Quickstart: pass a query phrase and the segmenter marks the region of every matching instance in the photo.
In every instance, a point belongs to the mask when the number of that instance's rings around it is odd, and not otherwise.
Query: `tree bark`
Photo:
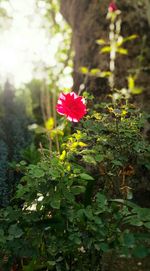
[[[105,71],[109,69],[109,59],[107,54],[100,54],[100,47],[96,44],[96,40],[100,38],[103,39],[108,40],[109,22],[106,18],[108,7],[110,0],[61,0],[61,13],[70,25],[73,32],[73,45],[75,53],[74,62],[74,72],[73,76],[74,80],[74,90],[77,91],[82,83],[85,83],[85,88],[92,93],[101,99],[109,92],[108,82],[107,79],[88,77],[80,73],[80,67],[85,66],[88,68],[99,68]],[[150,47],[150,27],[148,21],[148,15],[146,5],[150,0],[146,0],[142,2],[135,0],[129,1],[119,0],[117,4],[122,13],[122,35],[125,36],[135,34],[139,35],[137,39],[127,43],[127,48],[129,52],[128,56],[119,56],[117,60],[116,79],[116,87],[121,88],[127,86],[127,77],[130,73],[130,70],[139,70],[138,85],[140,85],[144,88],[144,92],[142,96],[140,96],[140,103],[148,107],[148,103],[150,100],[149,83],[150,85],[150,55],[149,51]]]

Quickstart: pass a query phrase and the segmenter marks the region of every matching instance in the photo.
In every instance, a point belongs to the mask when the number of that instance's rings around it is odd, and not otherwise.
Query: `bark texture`
[[[98,97],[103,98],[109,89],[107,82],[107,79],[97,78],[87,78],[79,72],[80,67],[85,66],[89,68],[99,68],[103,70],[108,70],[109,66],[108,55],[99,53],[100,48],[95,41],[100,38],[108,40],[109,22],[106,17],[108,7],[110,0],[61,0],[61,11],[64,17],[71,26],[73,33],[73,45],[75,53],[74,62],[74,87],[75,91],[78,91],[80,85],[84,82],[88,91],[93,93]],[[150,47],[150,28],[148,20],[148,16],[146,2],[134,0],[121,0],[117,2],[118,7],[122,12],[122,35],[126,36],[134,34],[138,34],[138,38],[135,40],[127,43],[126,45],[129,50],[129,56],[119,56],[117,61],[116,78],[116,87],[125,87],[127,82],[126,80],[129,70],[138,69],[140,70],[138,82],[139,85],[143,86],[144,90],[144,94],[140,98],[140,103],[146,105],[148,110],[150,98],[150,93],[149,89],[150,81],[150,55],[149,51]]]

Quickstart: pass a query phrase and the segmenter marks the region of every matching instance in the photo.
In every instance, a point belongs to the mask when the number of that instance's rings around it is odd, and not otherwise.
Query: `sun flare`
[[[23,83],[30,81],[34,77],[39,76],[39,72],[35,73],[35,67],[39,67],[40,71],[40,63],[44,64],[45,66],[52,67],[56,65],[57,63],[55,56],[59,45],[63,37],[59,34],[51,40],[48,34],[46,28],[43,27],[43,20],[41,15],[42,11],[38,14],[36,11],[36,0],[10,0],[10,6],[5,1],[5,8],[12,16],[11,26],[7,30],[3,30],[0,39],[0,77],[3,82],[8,78],[12,80],[14,85],[18,87]],[[72,85],[72,79],[66,76],[66,80],[61,79],[61,86],[65,80],[68,88]],[[40,74],[40,79],[42,76]],[[59,20],[62,18],[58,18]]]

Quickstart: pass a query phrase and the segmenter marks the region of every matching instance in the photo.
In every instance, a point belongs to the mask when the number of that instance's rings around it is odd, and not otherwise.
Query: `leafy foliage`
[[[39,123],[42,124],[41,114],[46,115],[43,133],[47,132],[48,144],[41,144],[38,151],[33,144],[23,152],[24,161],[19,162],[20,156],[20,150],[28,141],[28,137],[25,137],[27,123],[18,106],[16,111],[12,105],[12,91],[9,90],[9,100],[6,92],[4,102],[5,113],[2,117],[2,139],[0,143],[1,153],[0,158],[2,177],[0,177],[2,199],[7,201],[8,197],[6,195],[8,188],[6,177],[10,160],[17,160],[16,169],[22,177],[19,183],[15,194],[8,206],[0,209],[0,251],[1,265],[4,271],[10,270],[13,265],[17,260],[20,270],[28,271],[45,270],[62,271],[70,270],[74,271],[89,270],[102,270],[102,263],[101,259],[104,253],[114,253],[119,257],[144,257],[150,254],[150,240],[149,236],[150,222],[150,209],[139,206],[135,203],[135,187],[149,176],[150,164],[150,147],[148,142],[141,133],[144,127],[145,120],[149,117],[143,114],[129,102],[130,95],[140,93],[139,89],[135,85],[133,76],[129,76],[128,81],[130,91],[128,99],[124,96],[117,96],[117,101],[103,104],[94,104],[86,117],[77,127],[73,127],[75,132],[68,135],[69,128],[67,124],[60,120],[59,126],[56,122],[55,101],[55,94],[52,95],[53,106],[51,114],[47,110],[50,104],[45,103],[46,107],[39,115],[40,101],[40,92],[43,85],[39,82],[34,80],[27,86],[33,90],[32,96],[37,95],[33,110]],[[84,74],[88,73],[93,76],[110,77],[114,74],[114,68],[109,71],[102,71],[98,69],[89,70],[85,67],[80,68]],[[46,1],[49,7],[55,27],[53,31],[60,29],[60,25],[56,23],[56,14],[58,10],[57,1]],[[126,41],[134,39],[135,35],[120,40],[117,45],[120,33],[116,36],[115,53],[124,54],[128,53],[122,46]],[[50,87],[57,91],[58,87],[57,79],[59,75],[55,77],[52,71]],[[101,53],[112,52],[111,40],[109,46],[104,46]],[[57,149],[51,148],[51,140],[56,140]],[[110,86],[113,90],[115,81],[113,76]],[[99,40],[99,45],[105,45],[105,41]],[[89,93],[84,93],[91,103]],[[47,103],[49,96],[45,95]],[[9,132],[6,140],[6,131]],[[17,178],[13,179],[15,183]]]
[[[22,104],[18,104],[14,99],[14,95],[12,87],[7,81],[4,92],[1,94],[2,98],[1,106],[0,129],[1,140],[0,143],[0,166],[1,170],[0,181],[0,191],[1,189],[0,197],[1,195],[0,205],[4,206],[8,204],[11,195],[14,189],[15,184],[21,176],[14,171],[10,164],[15,161],[19,161],[21,158],[21,150],[27,146],[31,141],[32,137],[27,128],[29,121],[26,115],[26,113]]]
[[[82,270],[89,270],[97,266],[97,270],[101,270],[101,260],[102,254],[113,250],[117,255],[127,256],[144,257],[149,254],[150,250],[149,246],[150,242],[148,233],[150,224],[150,210],[147,208],[142,208],[125,198],[130,198],[130,184],[134,187],[134,183],[139,182],[139,178],[138,173],[141,166],[149,169],[150,153],[149,145],[144,139],[140,132],[142,126],[143,120],[133,109],[130,117],[126,117],[128,112],[124,115],[124,110],[113,110],[109,109],[99,112],[91,111],[85,120],[79,126],[77,132],[65,139],[61,147],[62,154],[60,155],[54,153],[50,160],[48,149],[44,151],[42,159],[38,163],[26,165],[22,160],[17,166],[18,170],[25,173],[18,187],[14,202],[18,200],[24,203],[21,209],[14,204],[10,207],[1,210],[1,236],[0,243],[2,254],[8,256],[8,265],[16,257],[22,258],[23,270],[37,270],[38,268],[52,270],[80,270],[82,263]],[[117,199],[119,195],[123,199]]]

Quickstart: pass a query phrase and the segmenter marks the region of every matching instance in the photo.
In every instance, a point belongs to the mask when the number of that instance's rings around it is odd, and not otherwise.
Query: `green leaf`
[[[97,193],[96,200],[102,207],[106,205],[107,203],[107,199],[105,195],[101,193]]]
[[[130,201],[121,199],[110,199],[109,201],[118,203],[122,204],[131,208],[133,208],[133,210],[137,208],[138,206],[134,203]]]
[[[93,220],[94,216],[93,218],[93,213],[91,208],[88,206],[84,211],[85,216],[90,220]]]
[[[83,186],[74,186],[71,188],[71,192],[75,195],[78,195],[85,192],[85,187]]]
[[[81,179],[86,180],[94,180],[94,178],[88,174],[84,173],[81,173],[80,175]]]
[[[132,247],[134,245],[135,241],[134,235],[131,233],[125,233],[124,236],[124,242],[125,246],[130,247]]]
[[[150,209],[148,208],[142,208],[138,207],[136,208],[135,209],[135,213],[136,211],[138,215],[142,221],[149,222],[150,220]]]
[[[95,156],[95,160],[98,162],[102,162],[104,160],[104,156],[100,154],[98,154]]]
[[[48,267],[52,267],[56,265],[56,262],[54,261],[47,261],[47,263]]]
[[[149,229],[150,229],[150,222],[146,222],[145,224],[144,222],[144,226]]]
[[[129,221],[131,225],[135,226],[139,226],[138,227],[143,225],[143,222],[139,219],[136,217],[132,217]]]
[[[127,193],[127,198],[128,200],[132,200],[133,198],[133,194],[131,190],[128,190]]]
[[[140,245],[133,250],[133,255],[136,257],[142,258],[146,257],[149,253],[148,249],[145,247],[141,245],[140,247]]]
[[[30,173],[33,177],[38,178],[44,177],[45,173],[42,169],[38,168],[38,166],[36,166],[32,165],[31,167],[30,165]]]
[[[52,199],[50,204],[52,208],[56,209],[60,209],[60,202],[61,204],[60,198],[58,198],[54,196],[54,198]]]
[[[109,245],[106,243],[102,243],[100,244],[100,248],[103,252],[107,252],[109,249]]]
[[[3,229],[0,229],[0,243],[5,243],[6,242],[5,238],[5,234]]]
[[[84,155],[83,158],[83,160],[87,163],[91,164],[96,165],[96,161],[95,160],[92,156],[88,155]]]
[[[113,160],[112,163],[117,166],[122,166],[122,162],[121,162],[118,160]]]
[[[21,228],[19,228],[17,224],[14,224],[10,226],[8,230],[9,235],[13,237],[11,238],[20,238],[23,234],[23,232]]]

